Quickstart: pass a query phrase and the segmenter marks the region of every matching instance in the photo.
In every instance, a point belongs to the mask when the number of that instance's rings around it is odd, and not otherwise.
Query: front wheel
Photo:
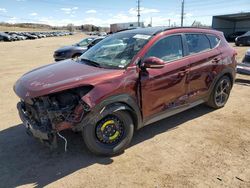
[[[99,121],[94,125],[90,124],[85,126],[83,130],[83,138],[88,149],[92,152],[99,155],[104,155],[108,156],[118,154],[125,150],[126,148],[130,143],[132,139],[134,130],[134,126],[133,121],[129,113],[125,111],[119,111],[108,115]]]
[[[223,76],[216,84],[211,94],[208,103],[207,101],[207,105],[211,107],[216,109],[224,107],[227,102],[228,99],[232,88],[232,84],[230,78],[227,76]]]

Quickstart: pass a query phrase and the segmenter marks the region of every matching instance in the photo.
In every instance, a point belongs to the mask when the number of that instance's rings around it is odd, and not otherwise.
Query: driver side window
[[[152,57],[156,57],[161,59],[166,62],[168,62],[179,59],[183,57],[183,52],[182,39],[181,35],[173,35],[175,36],[170,36],[162,39],[157,42],[150,48],[145,57],[145,58]]]

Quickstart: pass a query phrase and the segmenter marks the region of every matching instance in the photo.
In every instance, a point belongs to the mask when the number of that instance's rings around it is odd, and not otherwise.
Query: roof
[[[134,29],[123,31],[121,32],[134,33],[148,35],[155,35],[161,32],[169,30],[178,29],[202,29],[211,30],[213,29],[205,28],[189,27],[171,27],[171,28],[164,26],[160,26],[162,27],[152,27],[142,28]]]
[[[227,20],[234,21],[239,21],[250,20],[250,12],[247,12],[243,13],[232,14],[222,15],[217,15],[213,17],[216,18]]]
[[[157,33],[164,31],[168,29],[168,27],[148,27],[146,28],[130,29],[131,30],[121,31],[123,32],[134,33],[138,33],[146,35],[155,35]]]

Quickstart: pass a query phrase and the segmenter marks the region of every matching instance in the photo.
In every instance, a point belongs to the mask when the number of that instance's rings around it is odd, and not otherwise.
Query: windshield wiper
[[[97,67],[101,67],[102,66],[98,63],[94,61],[87,59],[83,58],[79,59],[82,61],[86,61],[84,62],[86,63],[93,66]]]

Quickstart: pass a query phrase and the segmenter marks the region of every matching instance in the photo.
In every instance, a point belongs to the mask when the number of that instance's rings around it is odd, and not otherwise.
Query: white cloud
[[[143,14],[147,14],[158,13],[161,11],[157,9],[153,9],[142,7],[141,7],[141,13]],[[136,8],[130,8],[128,12],[129,12],[129,14],[133,15],[137,15],[138,13]]]
[[[85,17],[81,17],[77,16],[76,11],[79,8],[77,7],[68,8],[64,7],[66,8],[61,8],[61,12],[62,10],[68,16],[64,19],[53,19],[53,17],[45,17],[38,19],[41,23],[45,23],[50,25],[59,26],[63,26],[71,23],[75,25],[92,24],[97,26],[101,26],[106,27],[113,23],[133,22],[137,22],[137,13],[133,12],[137,10],[135,9],[130,9],[126,12],[120,12],[116,14],[111,14],[110,12],[107,16],[103,17],[97,16],[97,14],[93,14]],[[180,14],[176,12],[171,12],[162,15],[158,14],[160,11],[156,9],[151,9],[143,8],[142,16],[141,17],[141,21],[145,23],[145,27],[146,26],[151,22],[151,16],[153,20],[153,26],[168,26],[169,24],[169,18],[171,22],[171,25],[176,25],[176,26],[180,25]],[[188,24],[193,21],[192,18],[192,14],[186,12],[185,17],[185,25]]]
[[[62,11],[66,14],[70,14],[72,11],[72,9],[70,8],[61,8]]]
[[[12,24],[17,23],[18,19],[19,18],[13,17],[12,17],[8,20],[7,21],[7,22]]]
[[[78,11],[78,7],[75,7],[71,8],[61,8],[60,10],[62,11],[66,14],[75,14],[76,12],[77,9]]]
[[[86,13],[88,14],[92,14],[97,13],[97,11],[93,9],[89,9],[91,10],[87,10]]]
[[[5,13],[8,11],[4,8],[0,8],[0,12]]]
[[[39,15],[35,12],[28,14],[31,16],[35,16]]]

